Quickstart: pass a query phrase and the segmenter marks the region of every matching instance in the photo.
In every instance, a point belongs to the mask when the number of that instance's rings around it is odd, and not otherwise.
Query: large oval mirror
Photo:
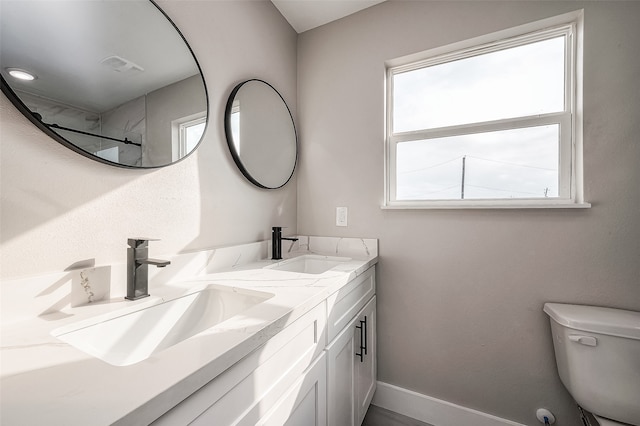
[[[199,143],[206,127],[208,110],[206,89],[198,63],[183,37],[166,15],[150,0],[113,0],[91,1],[64,0],[48,1],[2,0],[0,19],[0,58],[3,92],[32,122],[60,143],[94,160],[122,167],[151,168],[169,165],[189,155]]]
[[[297,136],[291,112],[280,94],[271,85],[261,80],[253,79],[238,84],[231,93],[226,106],[225,119],[225,128],[228,145],[235,162],[245,177],[251,182],[261,188],[276,189],[285,185],[293,175],[297,159]]]

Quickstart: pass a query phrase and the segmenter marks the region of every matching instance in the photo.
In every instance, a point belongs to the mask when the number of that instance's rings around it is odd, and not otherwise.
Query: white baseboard
[[[525,425],[455,404],[382,382],[377,382],[377,389],[371,404],[436,426],[525,426]]]

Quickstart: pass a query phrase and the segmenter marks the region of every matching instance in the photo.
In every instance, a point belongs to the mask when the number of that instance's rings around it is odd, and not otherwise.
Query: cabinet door
[[[327,362],[328,370],[327,387],[328,391],[327,402],[329,426],[359,426],[362,422],[375,391],[376,381],[376,300],[374,296],[331,344],[327,349]]]
[[[374,394],[376,387],[377,370],[376,337],[376,297],[374,296],[368,303],[360,314],[357,319],[359,323],[354,336],[356,343],[362,348],[357,352],[362,354],[362,356],[356,356],[355,363],[355,399],[356,425],[361,425],[363,421]]]
[[[329,426],[354,426],[355,416],[355,364],[354,358],[359,346],[359,335],[356,331],[357,318],[354,318],[343,330],[327,349],[327,362],[328,370],[327,385],[328,393],[327,400]]]
[[[327,426],[327,412],[326,399],[327,395],[326,380],[326,355],[322,354],[315,362],[272,408],[257,424],[257,426]]]

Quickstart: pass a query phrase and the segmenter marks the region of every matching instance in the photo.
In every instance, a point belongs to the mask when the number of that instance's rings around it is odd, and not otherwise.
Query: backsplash
[[[307,243],[307,247],[301,247],[311,252],[323,254],[331,256],[342,256],[356,258],[363,258],[371,256],[377,256],[378,252],[377,239],[347,238],[322,237],[301,237],[299,243],[302,243],[304,238],[308,238]]]

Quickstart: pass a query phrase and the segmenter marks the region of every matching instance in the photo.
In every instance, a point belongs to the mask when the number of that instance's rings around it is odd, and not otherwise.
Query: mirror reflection
[[[173,24],[155,4],[148,0],[128,0],[84,1],[66,0],[46,1],[2,0],[2,12],[0,16],[0,58],[2,78],[2,90],[23,113],[40,128],[61,143],[95,160],[124,167],[149,168],[164,166],[178,161],[191,153],[199,143],[206,127],[208,110],[205,85],[198,65],[188,45]]]
[[[226,105],[225,128],[228,144],[234,160],[241,171],[248,180],[261,188],[274,189],[284,186],[292,177],[297,159],[297,137],[292,115],[282,96],[270,85],[262,80],[252,79],[239,84],[233,90]]]

